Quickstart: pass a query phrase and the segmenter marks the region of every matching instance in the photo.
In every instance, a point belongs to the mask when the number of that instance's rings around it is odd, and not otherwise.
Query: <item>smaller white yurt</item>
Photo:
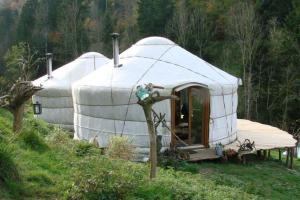
[[[118,64],[118,57],[114,57],[115,62],[107,64],[79,81],[73,84],[72,88],[74,101],[74,120],[75,138],[88,140],[96,136],[101,147],[106,147],[109,139],[113,135],[125,136],[131,139],[140,152],[147,152],[149,148],[149,138],[146,120],[141,106],[137,104],[136,90],[137,86],[151,83],[165,88],[159,91],[164,95],[176,94],[180,101],[165,100],[154,105],[154,110],[158,113],[165,114],[165,121],[170,130],[162,124],[156,129],[161,137],[162,147],[178,146],[184,143],[191,146],[196,145],[204,147],[211,147],[218,143],[227,144],[235,140],[237,136],[237,91],[239,79],[221,70],[189,52],[168,39],[160,37],[150,37],[141,40],[121,54]]]
[[[32,98],[33,104],[38,104],[41,108],[41,113],[34,116],[40,118],[51,124],[59,125],[60,127],[69,129],[73,130],[73,117],[74,113],[71,87],[72,83],[91,73],[105,64],[109,62],[109,59],[101,54],[96,52],[89,52],[82,55],[73,61],[57,69],[52,72],[52,61],[51,56],[48,60],[47,65],[47,74],[39,78],[32,83],[35,85],[40,85],[44,88],[35,94]]]

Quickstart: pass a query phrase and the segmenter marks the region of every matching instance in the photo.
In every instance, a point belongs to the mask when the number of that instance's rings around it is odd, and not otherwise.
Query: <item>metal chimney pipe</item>
[[[113,55],[114,63],[114,67],[120,67],[123,65],[119,64],[119,47],[118,40],[119,34],[117,33],[112,33],[111,36],[112,36],[113,44]]]
[[[46,53],[47,67],[47,71],[48,79],[51,79],[52,77],[52,53]]]

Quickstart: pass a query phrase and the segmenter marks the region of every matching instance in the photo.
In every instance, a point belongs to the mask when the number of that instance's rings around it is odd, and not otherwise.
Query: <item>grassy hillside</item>
[[[11,131],[11,115],[7,112],[0,109],[0,199],[150,199],[253,199],[300,199],[300,162],[296,160],[294,170],[289,170],[282,165],[275,161],[257,161],[246,165],[226,164],[207,162],[199,164],[189,164],[184,162],[177,164],[176,170],[172,168],[166,169],[159,168],[158,177],[151,183],[148,179],[148,169],[147,164],[141,164],[118,160],[112,160],[101,154],[101,151],[86,143],[72,140],[66,132],[32,118],[32,113],[27,108],[23,132],[18,136],[13,135]]]

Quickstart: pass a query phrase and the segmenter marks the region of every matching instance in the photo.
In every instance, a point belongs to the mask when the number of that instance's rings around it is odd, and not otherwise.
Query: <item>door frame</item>
[[[190,145],[194,145],[191,142],[192,118],[191,112],[192,108],[191,97],[191,88],[203,88],[207,90],[207,94],[204,98],[204,102],[202,106],[203,108],[203,112],[201,117],[202,119],[202,135],[200,132],[202,139],[201,137],[202,145],[204,145],[207,149],[209,146],[209,142],[208,144],[209,136],[209,129],[210,109],[210,97],[209,92],[207,87],[203,87],[202,85],[197,85],[193,84],[195,85],[188,86],[179,90],[179,91],[175,91],[176,88],[173,89],[172,94],[174,95],[181,90],[186,89],[188,90],[189,112],[189,138],[188,138]],[[176,147],[176,138],[174,134],[175,132],[176,112],[176,100],[171,100],[171,147],[174,148]]]

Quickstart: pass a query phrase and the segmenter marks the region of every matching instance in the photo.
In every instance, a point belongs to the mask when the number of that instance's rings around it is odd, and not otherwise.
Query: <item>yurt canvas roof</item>
[[[83,85],[112,87],[115,88],[131,88],[138,85],[146,83],[151,83],[165,86],[167,88],[172,88],[190,83],[197,83],[209,88],[212,95],[217,94],[221,94],[232,93],[232,89],[236,90],[238,85],[238,79],[235,77],[219,69],[196,56],[187,51],[166,38],[158,37],[151,37],[141,40],[120,55],[120,62],[123,67],[117,68],[104,67],[96,72],[84,78],[79,83]]]

